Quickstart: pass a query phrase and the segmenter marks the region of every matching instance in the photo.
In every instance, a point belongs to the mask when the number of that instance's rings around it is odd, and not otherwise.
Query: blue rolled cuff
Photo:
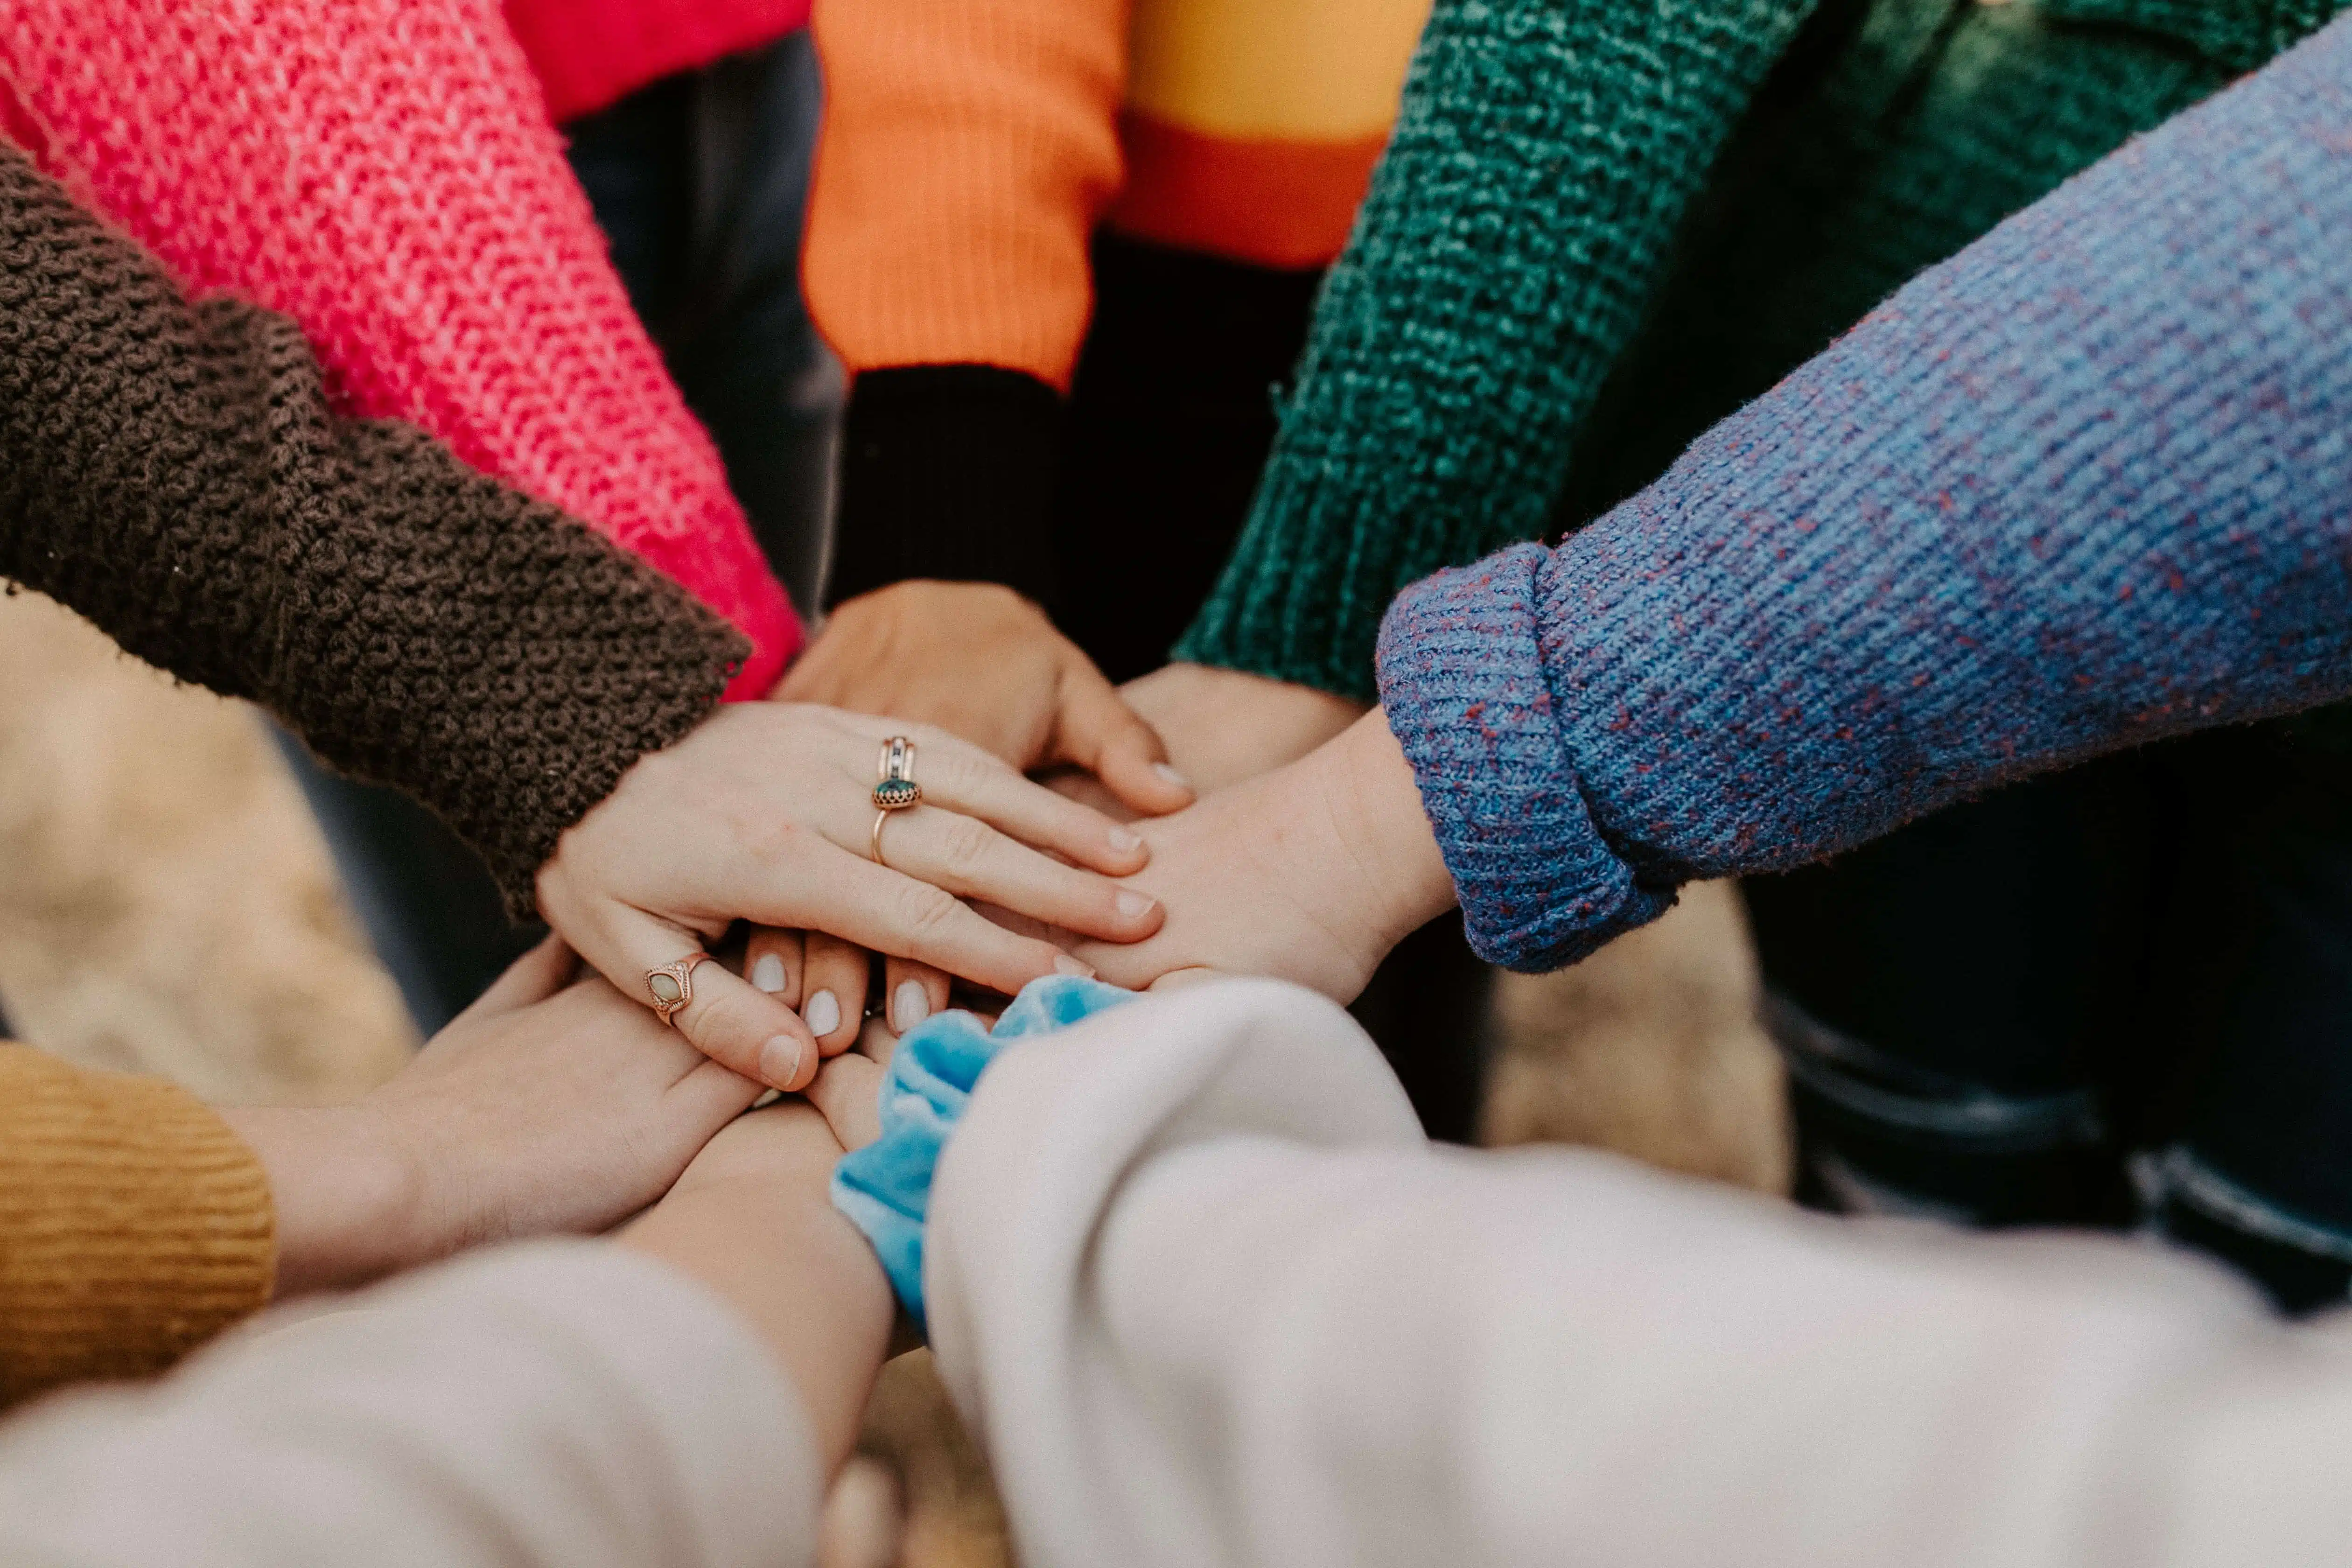
[[[1552,552],[1525,543],[1420,582],[1398,595],[1384,618],[1379,647],[1380,685],[1384,713],[1410,763],[1462,906],[1471,943],[1482,958],[1515,969],[1538,972],[1574,963],[1625,930],[1654,919],[1675,901],[1675,883],[1662,877],[1643,878],[1604,837],[1581,791],[1542,653],[1538,604],[1541,574]]]
[[[953,1010],[928,1019],[902,1037],[879,1086],[879,1138],[839,1161],[830,1187],[833,1204],[869,1239],[901,1303],[919,1325],[926,1321],[922,1282],[924,1237],[930,1190],[939,1160],[985,1068],[1007,1044],[1025,1037],[1049,1033],[1135,997],[1135,994],[1093,980],[1053,975],[1029,984],[1000,1016],[992,1032],[975,1014]]]

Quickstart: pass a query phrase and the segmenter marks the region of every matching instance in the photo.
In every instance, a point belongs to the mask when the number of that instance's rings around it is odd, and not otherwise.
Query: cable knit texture
[[[638,755],[684,735],[715,703],[745,649],[740,637],[675,584],[548,506],[469,470],[420,432],[393,423],[342,421],[329,413],[316,363],[293,322],[231,300],[189,308],[163,272],[0,142],[0,574],[46,592],[85,615],[133,653],[186,679],[268,705],[334,767],[401,788],[438,811],[496,871],[518,916],[531,911],[534,874],[563,830],[603,798]]]
[[[690,414],[630,307],[525,58],[492,0],[263,0],[194,5],[152,0],[0,0],[0,70],[37,131],[43,166],[152,250],[194,295],[238,294],[295,319],[317,350],[338,413],[408,420],[446,441],[462,459],[579,517],[691,589],[754,640],[734,694],[761,695],[799,644],[799,626],[727,487],[716,448]]]
[[[1520,968],[1569,963],[1662,908],[1680,879],[1787,867],[1844,848],[1963,795],[2097,752],[2190,729],[2292,710],[2352,692],[2352,64],[2350,21],[2338,23],[2254,79],[2120,153],[1904,289],[1841,342],[1696,444],[1662,480],[1554,552],[1526,545],[1415,586],[1392,608],[1382,634],[1382,700],[1416,773],[1480,952]]]
[[[1244,537],[1180,655],[1369,696],[1377,621],[1394,592],[1429,572],[1591,517],[1656,477],[1690,439],[1801,363],[1899,285],[2124,142],[2201,100],[2332,16],[2338,0],[2052,0],[1993,6],[1965,0],[1833,0],[1819,6],[1745,0],[1440,0],[1386,164],[1325,300]]]
[[[267,1302],[275,1272],[274,1215],[267,1178],[255,1155],[214,1112],[184,1090],[160,1080],[76,1069],[28,1047],[0,1043],[0,1409],[66,1382],[152,1374]]]

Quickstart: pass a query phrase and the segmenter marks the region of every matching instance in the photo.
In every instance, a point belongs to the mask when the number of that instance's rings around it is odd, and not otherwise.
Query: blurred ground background
[[[398,998],[345,911],[322,841],[252,710],[171,683],[47,600],[28,594],[0,599],[0,1005],[20,1037],[86,1065],[166,1074],[222,1102],[330,1101],[354,1096],[394,1072],[416,1043]],[[1715,884],[1690,889],[1675,913],[1560,975],[1503,978],[1488,1021],[1494,1060],[1481,1128],[1488,1143],[1589,1142],[1700,1174],[1779,1192],[1789,1175],[1778,1064],[1754,1023],[1754,969],[1735,891]],[[888,1367],[868,1418],[867,1458],[836,1489],[828,1568],[979,1568],[1010,1562],[1005,1534],[977,1453],[959,1428],[922,1352]]]

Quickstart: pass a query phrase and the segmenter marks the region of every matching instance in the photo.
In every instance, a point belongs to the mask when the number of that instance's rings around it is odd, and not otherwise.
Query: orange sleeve
[[[1129,0],[817,0],[812,22],[826,82],[824,121],[817,151],[804,257],[804,284],[814,322],[853,372],[892,366],[977,363],[1025,372],[1066,391],[1091,310],[1088,237],[1121,178],[1117,124],[1126,70]]]

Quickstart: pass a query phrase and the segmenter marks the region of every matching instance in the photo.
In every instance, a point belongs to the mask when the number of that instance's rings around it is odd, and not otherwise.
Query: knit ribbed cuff
[[[162,1080],[79,1070],[26,1047],[0,1045],[0,1408],[68,1382],[151,1375],[267,1302],[275,1272],[274,1214],[267,1177],[256,1155],[216,1114],[185,1091]]]
[[[1466,568],[1442,573],[1401,594],[1383,622],[1380,643],[1381,699],[1388,720],[1410,763],[1461,903],[1471,944],[1487,961],[1530,973],[1561,967],[1589,954],[1615,935],[1659,916],[1675,900],[1673,884],[1645,883],[1602,835],[1576,782],[1575,758],[1564,756],[1563,713],[1547,678],[1538,636],[1538,574],[1551,554],[1540,546],[1520,544]]]
[[[1028,374],[990,365],[950,364],[896,367],[860,373],[852,388],[844,437],[835,552],[826,600],[835,605],[896,582],[916,579],[997,583],[1051,609],[1059,595],[1051,522],[1063,426],[1063,399],[1050,385]]]

